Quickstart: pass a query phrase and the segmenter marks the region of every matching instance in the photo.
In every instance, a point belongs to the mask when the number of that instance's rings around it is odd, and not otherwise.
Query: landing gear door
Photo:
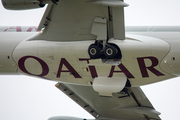
[[[112,36],[116,39],[123,40],[125,40],[125,32],[124,17],[124,7],[112,7],[112,14],[113,26],[113,30],[114,36]]]
[[[95,17],[95,19],[94,19],[91,31],[91,35],[92,34],[97,36],[96,40],[106,40],[107,38],[107,19],[105,18],[99,17]]]

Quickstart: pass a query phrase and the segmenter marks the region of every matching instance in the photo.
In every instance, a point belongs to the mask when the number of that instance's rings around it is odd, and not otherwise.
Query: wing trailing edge
[[[120,0],[112,0],[114,1],[109,0],[105,1],[104,0],[96,1],[98,0],[93,1],[79,0],[73,1],[75,0],[61,0],[56,4],[50,2],[39,25],[38,30],[42,30],[43,28],[43,33],[33,38],[32,40],[37,40],[58,41],[66,41],[87,40],[99,40],[101,34],[102,35],[104,39],[109,40],[107,39],[113,38],[121,40],[125,39],[124,15],[124,7],[129,5]],[[104,26],[100,29],[104,32],[95,31],[94,28],[96,28],[101,25],[101,21],[100,24],[93,24],[96,23],[97,18],[106,20],[107,21],[103,22]],[[117,5],[114,3],[118,3]]]
[[[161,120],[159,116],[160,112],[156,111],[143,92],[140,87],[128,87],[126,88],[122,91],[118,93],[113,93],[113,97],[103,97],[93,90],[92,86],[83,86],[68,84],[60,83],[56,83],[56,87],[68,96],[98,120],[104,119],[113,120],[117,119],[120,120],[152,120],[150,119],[157,120]]]

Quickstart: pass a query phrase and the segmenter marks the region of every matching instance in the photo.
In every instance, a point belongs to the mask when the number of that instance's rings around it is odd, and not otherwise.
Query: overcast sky
[[[45,120],[50,117],[55,116],[73,116],[85,118],[92,118],[91,116],[62,93],[56,88],[54,86],[56,82],[38,79],[22,76],[0,76],[0,120]],[[125,9],[125,16],[126,25],[130,26],[159,25],[163,26],[164,25],[180,25],[180,0],[126,0],[124,1],[131,5]],[[180,78],[177,78],[141,87],[157,111],[161,112],[160,117],[164,120],[180,120],[179,110],[180,106],[180,96],[179,92],[180,90],[179,83]],[[10,26],[14,25],[27,26],[37,26],[39,23],[45,9],[36,10],[22,11],[7,11],[0,4],[0,26]]]

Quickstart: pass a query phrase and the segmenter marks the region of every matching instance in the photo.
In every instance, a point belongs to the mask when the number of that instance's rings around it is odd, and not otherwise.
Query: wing
[[[35,40],[42,40],[57,41],[61,41],[86,40],[105,40],[109,38],[125,39],[124,18],[124,8],[122,8],[128,5],[123,2],[124,1],[118,0],[95,0],[91,1],[83,0],[61,0],[56,4],[54,4],[50,2],[39,25],[38,30],[40,30],[44,27],[43,33],[39,35],[32,39]]]
[[[56,84],[56,87],[63,92],[78,104],[93,116],[98,119],[117,120],[115,119],[122,120],[161,120],[159,116],[158,116],[160,113],[156,111],[143,92],[140,87],[135,87],[125,88],[122,92],[114,94],[113,95],[112,97],[105,97],[99,96],[99,94],[93,90],[94,89],[90,86],[83,86],[68,84],[67,84],[60,83]]]

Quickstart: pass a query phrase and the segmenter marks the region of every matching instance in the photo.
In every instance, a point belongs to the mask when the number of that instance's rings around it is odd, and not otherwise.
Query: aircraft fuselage
[[[126,33],[126,40],[122,40],[110,39],[109,42],[115,44],[120,48],[122,54],[121,65],[114,65],[102,63],[102,59],[90,59],[87,51],[90,44],[94,43],[95,40],[77,41],[57,41],[35,40],[31,40],[30,36],[35,36],[33,35],[39,34],[34,27],[23,28],[17,27],[7,27],[9,28],[0,29],[1,38],[0,57],[1,55],[0,68],[0,74],[19,74],[17,73],[38,77],[55,81],[86,85],[90,85],[96,77],[117,77],[126,76],[130,82],[132,86],[139,86],[152,83],[157,82],[178,76],[180,75],[180,65],[178,61],[180,59],[179,50],[178,46],[180,37],[177,32],[165,33],[168,34],[172,34],[173,38],[167,37],[165,38],[163,33],[157,32],[141,32]]]

